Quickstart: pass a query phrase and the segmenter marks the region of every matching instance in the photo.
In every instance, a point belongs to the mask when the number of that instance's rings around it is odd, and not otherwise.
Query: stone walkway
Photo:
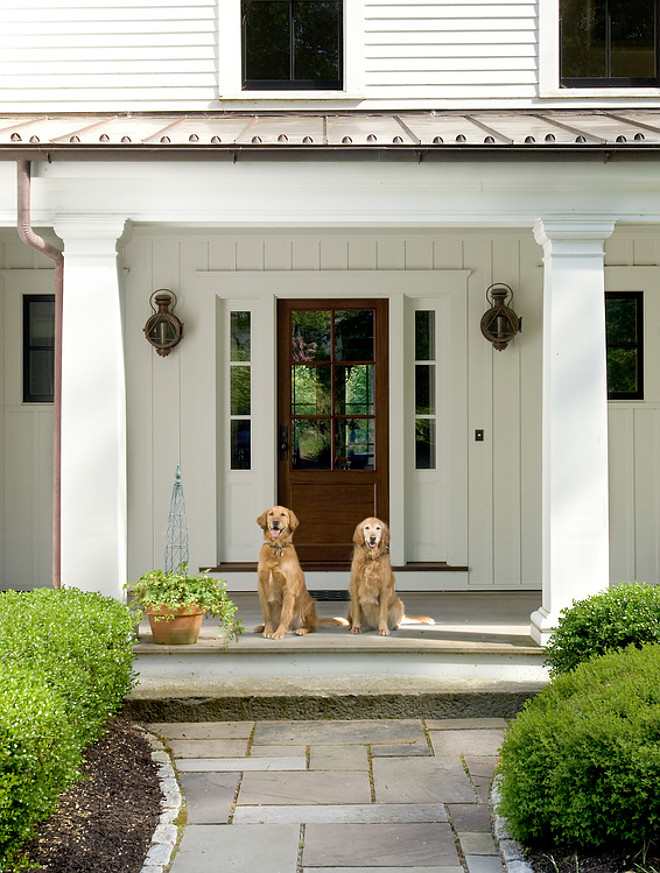
[[[382,719],[339,721],[256,721],[151,724],[148,729],[163,737],[172,752],[187,805],[187,825],[169,873],[362,873],[502,873],[502,866],[493,835],[488,801],[490,784],[506,722],[502,719]]]

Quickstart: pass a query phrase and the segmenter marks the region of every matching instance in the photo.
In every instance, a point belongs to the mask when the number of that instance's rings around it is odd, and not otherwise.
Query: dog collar
[[[275,553],[279,552],[279,555],[282,556],[285,548],[290,547],[291,543],[278,544],[272,543],[267,542],[266,545]]]

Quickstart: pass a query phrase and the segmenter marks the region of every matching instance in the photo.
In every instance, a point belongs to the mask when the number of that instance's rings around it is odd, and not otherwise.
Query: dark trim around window
[[[644,333],[643,292],[605,292],[606,314],[608,393],[608,400],[640,400],[644,398]]]
[[[51,294],[29,294],[23,296],[23,403],[52,403],[54,399],[54,346],[55,296]]]

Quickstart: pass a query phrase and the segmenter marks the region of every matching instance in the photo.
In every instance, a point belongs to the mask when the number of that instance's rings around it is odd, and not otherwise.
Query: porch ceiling
[[[660,151],[660,109],[637,109],[612,112],[601,110],[524,111],[363,113],[358,111],[331,113],[291,111],[258,113],[228,112],[193,114],[21,114],[0,116],[0,158],[7,160],[169,160],[221,159],[292,160],[308,159],[353,160],[376,158],[411,160],[508,156],[559,159],[595,154],[606,159],[616,156],[647,156]]]

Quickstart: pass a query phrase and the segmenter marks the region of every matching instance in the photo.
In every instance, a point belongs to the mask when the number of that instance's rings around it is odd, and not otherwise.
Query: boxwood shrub
[[[0,871],[10,870],[18,863],[21,846],[33,835],[35,825],[51,813],[61,792],[77,777],[84,747],[98,738],[107,719],[117,712],[136,679],[132,667],[133,622],[126,607],[113,599],[72,589],[63,590],[41,589],[31,592],[7,592],[0,595],[0,821]]]
[[[545,650],[551,677],[566,672],[591,657],[631,645],[639,646],[646,642],[660,643],[660,586],[635,583],[628,585],[620,585],[573,603],[571,607],[561,612],[557,628]]]
[[[660,644],[645,644],[639,649],[631,647],[586,661],[571,672],[558,676],[524,708],[505,736],[499,769],[501,796],[499,811],[508,820],[512,835],[523,843],[568,846],[580,851],[609,848],[639,849],[658,837],[660,824]]]

